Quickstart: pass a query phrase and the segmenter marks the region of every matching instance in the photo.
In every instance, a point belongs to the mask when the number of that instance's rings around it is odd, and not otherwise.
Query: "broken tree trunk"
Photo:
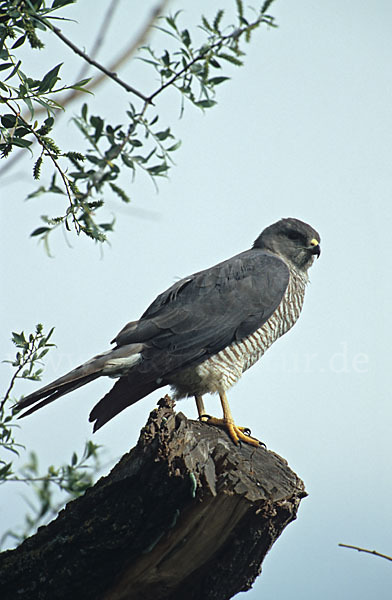
[[[108,476],[102,478],[80,498],[69,503],[57,518],[15,549],[0,554],[0,597],[4,600],[57,600],[151,600],[223,600],[250,588],[261,569],[262,560],[288,523],[295,519],[300,500],[306,495],[302,481],[289,469],[286,461],[271,451],[246,445],[236,447],[224,432],[207,424],[189,420],[181,413],[175,414],[171,400],[167,396],[151,414],[136,447],[123,457]]]

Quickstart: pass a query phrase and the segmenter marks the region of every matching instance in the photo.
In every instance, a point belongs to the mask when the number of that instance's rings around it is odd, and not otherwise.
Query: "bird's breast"
[[[284,334],[294,325],[300,314],[302,308],[307,280],[305,275],[293,269],[290,269],[290,279],[285,293],[278,307],[267,321],[253,333],[239,341],[235,341],[197,366],[189,367],[177,374],[172,384],[177,397],[192,395],[202,395],[206,393],[218,393],[226,391],[236,383],[245,371],[258,361],[265,352],[278,338]]]

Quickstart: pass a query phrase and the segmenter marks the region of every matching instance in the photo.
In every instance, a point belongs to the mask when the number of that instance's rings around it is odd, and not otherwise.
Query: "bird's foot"
[[[213,417],[207,414],[201,414],[200,416],[199,414],[198,420],[202,422],[207,422],[211,419],[213,418]]]
[[[210,415],[202,415],[198,418],[203,422],[206,422],[207,424],[217,426],[225,429],[232,440],[237,446],[241,441],[252,445],[258,447],[264,445],[260,441],[250,435],[250,428],[236,426],[233,421],[225,419],[221,419],[209,416]]]

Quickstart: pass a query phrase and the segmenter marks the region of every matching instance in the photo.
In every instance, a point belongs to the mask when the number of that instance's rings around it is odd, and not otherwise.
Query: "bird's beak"
[[[315,239],[312,239],[310,242],[310,246],[311,254],[313,255],[317,255],[317,257],[318,259],[321,253],[321,250],[319,242]]]

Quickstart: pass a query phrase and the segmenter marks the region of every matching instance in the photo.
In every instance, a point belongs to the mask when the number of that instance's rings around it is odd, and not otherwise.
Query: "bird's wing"
[[[144,342],[143,361],[136,367],[140,373],[154,377],[172,373],[189,365],[199,363],[218,352],[235,341],[239,341],[261,327],[270,317],[278,306],[285,292],[289,279],[289,269],[283,260],[268,252],[258,249],[251,249],[217,265],[181,280],[157,297],[145,312],[139,321],[131,323],[122,330],[115,339],[117,345]]]
[[[94,432],[121,411],[156,389],[167,384],[170,375],[192,365],[197,365],[235,341],[239,341],[254,332],[266,322],[277,308],[286,290],[289,279],[289,270],[285,262],[276,256],[260,249],[251,249],[213,267],[195,274],[179,281],[158,297],[149,307],[138,322],[131,322],[123,328],[114,340],[120,349],[123,345],[142,344],[141,359],[129,372],[118,380],[113,387],[97,404],[90,413],[90,421],[94,422]]]

